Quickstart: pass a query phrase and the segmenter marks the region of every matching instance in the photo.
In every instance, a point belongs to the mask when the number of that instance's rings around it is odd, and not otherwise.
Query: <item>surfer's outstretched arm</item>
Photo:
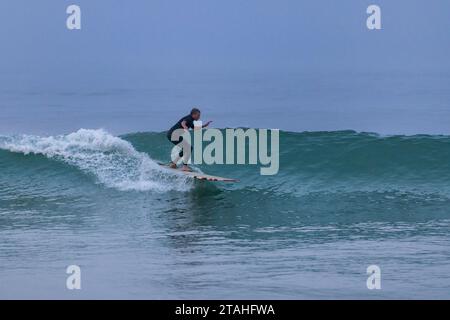
[[[207,122],[203,125],[202,124],[202,128],[205,128],[209,126],[210,123],[211,125],[212,121],[209,121]]]

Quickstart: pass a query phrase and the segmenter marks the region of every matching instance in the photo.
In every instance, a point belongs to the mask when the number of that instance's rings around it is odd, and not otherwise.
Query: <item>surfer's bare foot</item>
[[[174,169],[178,168],[177,167],[176,163],[172,162],[170,162],[169,165],[170,168]]]
[[[182,170],[183,171],[188,171],[188,172],[192,171],[189,166],[185,165],[183,165]]]

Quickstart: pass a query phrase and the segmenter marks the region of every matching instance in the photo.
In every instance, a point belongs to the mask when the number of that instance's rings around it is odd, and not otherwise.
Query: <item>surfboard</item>
[[[216,176],[205,174],[199,172],[189,171],[184,171],[180,169],[177,169],[171,168],[166,164],[158,163],[160,166],[168,170],[191,177],[198,180],[203,180],[217,182],[238,182],[238,180],[237,179],[227,178]]]

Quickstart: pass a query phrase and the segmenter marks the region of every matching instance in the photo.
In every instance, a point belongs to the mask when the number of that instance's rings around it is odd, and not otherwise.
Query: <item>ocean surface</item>
[[[0,6],[0,255],[0,298],[123,299],[450,299],[450,1],[375,1],[381,12],[381,30],[367,30],[368,8],[372,1],[255,0],[237,1],[146,1],[76,0],[82,12],[81,30],[67,29],[67,1],[1,1]],[[198,165],[195,170],[240,180],[231,184],[194,181],[185,176],[163,170],[156,162],[168,161],[171,145],[163,133],[194,107],[202,109],[202,121],[212,120],[212,128],[263,128],[280,130],[280,167],[277,175],[261,176],[259,165]],[[81,290],[66,289],[66,267],[77,264],[81,269]],[[367,267],[375,265],[381,269],[381,290],[367,289]]]
[[[280,172],[273,176],[261,176],[256,165],[201,165],[196,168],[207,173],[237,178],[241,182],[233,184],[202,182],[162,170],[155,161],[166,161],[171,147],[162,132],[141,132],[115,136],[102,129],[81,129],[68,134],[54,135],[13,134],[0,136],[0,298],[50,298],[73,299],[89,298],[184,299],[260,299],[339,299],[450,298],[450,136],[425,134],[409,135],[384,135],[352,131],[280,132]],[[82,290],[66,290],[66,268],[70,265],[79,265],[82,271]],[[381,268],[381,290],[368,290],[366,268],[374,264]]]
[[[273,128],[294,132],[354,130],[360,132],[375,132],[381,134],[450,134],[450,71],[393,70],[369,72],[349,70],[309,71],[285,69],[275,70],[227,70],[175,70],[119,68],[103,70],[71,69],[69,75],[62,69],[35,66],[32,73],[16,71],[0,70],[0,134],[37,134],[43,136],[75,132],[81,128],[94,129],[103,128],[115,135],[127,134],[135,132],[160,132],[168,129],[195,106],[201,108],[203,121],[213,120],[213,127],[220,128],[232,127]]]

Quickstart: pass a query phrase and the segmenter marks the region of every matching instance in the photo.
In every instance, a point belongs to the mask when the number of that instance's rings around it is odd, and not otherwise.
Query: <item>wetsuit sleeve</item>
[[[194,127],[194,119],[190,116],[185,117],[183,120],[186,121],[186,126],[189,128],[193,129]]]

